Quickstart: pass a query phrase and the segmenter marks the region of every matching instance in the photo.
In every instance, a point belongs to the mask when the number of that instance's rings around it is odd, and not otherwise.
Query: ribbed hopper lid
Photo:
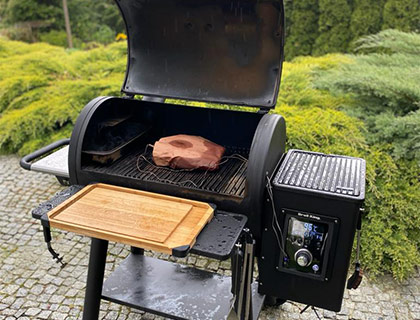
[[[319,192],[332,195],[351,198],[356,200],[365,198],[365,175],[366,167],[365,160],[358,158],[320,153],[298,150],[290,150],[287,154],[273,180],[273,186]]]

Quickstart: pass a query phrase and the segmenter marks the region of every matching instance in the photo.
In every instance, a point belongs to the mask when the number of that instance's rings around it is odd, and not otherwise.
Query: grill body
[[[284,299],[291,300],[335,311],[340,311],[355,232],[364,196],[365,162],[361,159],[295,150],[291,150],[283,160],[272,180],[273,189],[274,211],[268,195],[264,220],[265,231],[262,238],[262,250],[261,255],[265,258],[259,260],[260,280],[259,292]],[[278,231],[278,239],[274,230]]]
[[[262,201],[265,185],[265,176],[271,174],[285,150],[285,123],[283,118],[277,115],[184,106],[113,97],[100,97],[90,102],[81,113],[77,121],[71,138],[69,150],[69,167],[70,183],[84,185],[95,182],[100,182],[161,193],[214,203],[220,209],[247,215],[254,235],[258,238],[261,232],[261,219],[263,212]],[[215,172],[195,171],[188,172],[157,168],[152,162],[150,145],[160,138],[181,133],[202,136],[227,148],[226,156],[239,155],[229,159]],[[111,163],[97,163],[82,151],[88,146],[92,149],[92,143],[86,143],[93,141],[103,123],[108,123],[121,116],[128,117],[131,123],[135,122],[145,128],[145,132],[137,139],[129,144],[120,158]]]
[[[281,78],[285,34],[283,0],[229,2],[222,0],[154,0],[116,0],[126,25],[128,38],[128,54],[126,75],[122,88],[127,97],[98,97],[87,104],[78,117],[69,144],[68,164],[70,185],[86,185],[92,183],[104,183],[181,197],[215,204],[218,211],[247,215],[246,245],[255,244],[259,267],[259,292],[273,297],[300,302],[336,311],[340,310],[355,230],[364,196],[364,161],[360,159],[293,150],[285,154],[286,126],[282,116],[268,113],[276,104]],[[178,134],[198,135],[224,146],[229,159],[213,172],[172,170],[153,166],[150,145],[163,137]],[[85,314],[98,314],[99,305],[93,308],[91,298],[97,305],[101,297],[102,286],[91,275],[88,287]],[[100,240],[93,240],[91,269],[104,272],[106,245]],[[168,98],[230,104],[230,109],[203,108],[161,102]],[[228,226],[224,225],[211,234],[215,238],[225,236],[233,241]],[[236,106],[256,107],[255,112],[231,110]],[[48,148],[27,156],[28,160],[47,152]],[[207,253],[213,250],[210,237],[206,244]],[[234,267],[232,281],[239,281],[237,271]],[[233,260],[238,265],[242,263],[239,253]],[[31,168],[30,164],[23,160],[23,168]],[[135,95],[143,95],[143,100],[134,99]],[[244,221],[237,230],[243,232]]]
[[[259,1],[253,0],[236,2],[196,0],[160,0],[156,1],[136,0],[116,0],[126,26],[128,50],[126,74],[122,89],[128,98],[100,97],[90,102],[81,113],[75,125],[69,148],[69,175],[71,184],[86,184],[94,182],[102,182],[214,203],[219,209],[247,215],[250,229],[258,240],[261,234],[262,202],[266,176],[271,174],[285,150],[286,129],[284,118],[267,112],[275,107],[279,90],[283,63],[285,31],[283,2],[278,0]],[[176,173],[154,168],[146,163],[137,161],[147,146],[162,137],[181,133],[201,136],[225,147],[229,155],[238,154],[246,159],[246,164],[231,159],[215,173]],[[108,159],[119,158],[110,164],[95,165],[86,151],[95,152],[92,145],[99,128],[106,123],[114,124],[127,117],[148,129],[130,144],[110,155]],[[240,110],[241,106],[255,107],[256,112],[246,112],[166,104],[159,102],[159,97],[163,100],[170,98],[215,103],[227,103]],[[135,100],[134,95],[143,95],[143,100]],[[150,162],[150,155],[145,155]]]
[[[216,205],[217,209],[247,215],[247,225],[256,241],[256,254],[259,265],[259,290],[262,294],[305,303],[332,310],[340,309],[359,210],[364,196],[364,162],[349,158],[292,150],[281,160],[285,151],[286,129],[284,120],[280,115],[268,114],[268,110],[275,107],[280,84],[285,33],[283,2],[275,0],[261,2],[253,0],[240,2],[171,0],[148,1],[117,0],[126,25],[128,38],[128,55],[126,75],[122,88],[127,97],[98,97],[87,104],[77,119],[70,141],[68,162],[70,185],[83,185],[99,182],[208,202]],[[162,137],[177,134],[198,135],[224,146],[229,159],[214,172],[170,170],[153,166],[150,145]],[[170,98],[232,104],[230,109],[201,108],[160,102]],[[296,232],[310,225],[317,230],[321,239],[321,246],[311,242],[306,247],[296,243]],[[118,138],[128,132],[129,139],[104,157],[100,154],[108,145],[117,146],[116,141],[107,141],[104,129],[119,133],[110,136]],[[233,111],[234,105],[256,107],[258,111]],[[266,184],[272,176],[273,193],[267,193]],[[143,95],[143,100],[134,99],[134,95]],[[275,234],[282,230],[281,240]],[[319,270],[313,273],[315,264]]]

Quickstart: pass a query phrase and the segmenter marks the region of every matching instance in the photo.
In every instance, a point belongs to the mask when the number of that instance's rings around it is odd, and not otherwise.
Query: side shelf
[[[40,220],[43,215],[47,213],[54,208],[81,190],[84,186],[80,185],[73,185],[57,193],[49,200],[40,204],[39,206],[32,210],[32,217]]]
[[[192,248],[185,248],[184,253],[178,256],[185,256],[190,252],[196,254],[220,260],[225,260],[230,257],[235,244],[238,240],[247,221],[247,216],[216,210],[214,217],[205,227],[201,232]],[[31,212],[34,219],[40,219],[44,215],[81,190],[85,186],[77,185],[73,185],[59,192],[49,200],[41,204]]]
[[[68,159],[68,155],[70,139],[61,139],[50,144],[32,153],[21,158],[20,166],[26,170],[30,170],[55,175],[59,179],[69,179]],[[63,147],[55,152],[51,152],[61,147]]]
[[[196,242],[190,252],[207,257],[220,260],[225,260],[230,257],[234,247],[238,240],[247,222],[247,217],[243,215],[225,212],[216,210],[216,212],[213,218],[202,231],[198,237]]]

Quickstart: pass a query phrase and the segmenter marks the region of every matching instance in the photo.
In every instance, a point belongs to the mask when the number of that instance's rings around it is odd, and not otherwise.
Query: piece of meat
[[[153,150],[153,160],[157,166],[168,166],[175,169],[199,169],[212,171],[218,169],[220,161],[225,151],[225,148],[199,136],[195,136],[179,134],[179,135],[161,138],[160,140],[155,142]]]

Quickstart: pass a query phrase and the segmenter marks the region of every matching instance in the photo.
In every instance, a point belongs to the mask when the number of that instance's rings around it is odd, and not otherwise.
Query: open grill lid
[[[125,21],[127,30],[129,51],[126,75],[122,91],[128,94],[138,94],[152,96],[270,108],[275,107],[280,81],[283,57],[284,29],[283,4],[281,0],[237,0],[233,1],[221,0],[116,0]]]

